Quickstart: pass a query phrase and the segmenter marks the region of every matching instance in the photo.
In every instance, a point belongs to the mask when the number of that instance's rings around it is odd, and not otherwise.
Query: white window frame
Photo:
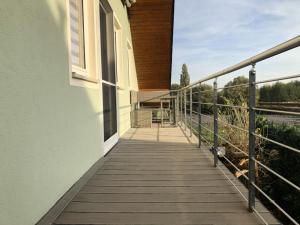
[[[68,12],[67,16],[68,34],[68,39],[69,57],[70,79],[71,84],[77,86],[87,87],[98,88],[97,83],[99,83],[97,74],[95,77],[90,75],[89,70],[90,55],[89,48],[90,48],[89,43],[89,39],[90,35],[97,35],[95,34],[90,34],[89,27],[88,16],[88,4],[94,4],[94,1],[87,0],[83,0],[83,22],[84,30],[83,28],[84,46],[84,62],[85,68],[82,68],[76,65],[72,65],[71,54],[71,49],[72,51],[71,42],[71,30],[70,11],[69,0],[66,0],[67,12]],[[95,28],[96,26],[95,18],[93,18],[94,20]],[[95,9],[94,12],[94,17],[96,16],[95,13]]]
[[[102,49],[101,48],[101,44],[99,44],[99,66],[100,64],[99,70],[99,74],[101,87],[101,89],[103,84],[107,84],[116,88],[116,115],[117,129],[116,133],[111,136],[110,138],[105,141],[104,140],[104,134],[103,137],[103,144],[104,154],[107,154],[111,149],[117,142],[118,141],[120,136],[119,121],[119,105],[118,84],[118,77],[117,70],[117,66],[115,63],[115,83],[112,83],[103,79],[102,74],[102,61],[101,63],[102,58],[101,53]],[[100,23],[100,15],[98,15],[99,20],[98,21],[99,25],[98,27],[99,43],[101,42]],[[99,6],[99,7],[103,7],[104,11],[107,11],[105,4],[100,0],[98,0]],[[113,30],[115,34],[115,15],[114,11],[112,11],[113,15]],[[113,51],[116,61],[116,47],[114,42],[114,47]],[[113,10],[108,0],[106,0],[106,2],[112,10]],[[103,127],[103,134],[104,132],[104,125]],[[106,96],[102,96],[103,99]]]
[[[127,56],[128,60],[127,67],[127,81],[128,89],[131,90],[131,82],[132,66],[132,61],[131,57],[133,49],[132,46],[132,45],[128,38],[127,41]]]
[[[88,65],[87,62],[87,47],[88,41],[87,43],[88,33],[88,27],[86,15],[87,13],[87,5],[85,0],[82,0],[82,18],[79,19],[82,21],[83,21],[83,23],[78,25],[84,26],[83,27],[83,43],[81,39],[79,45],[84,48],[83,49],[84,59],[83,57],[84,63],[83,61],[84,67],[81,67],[77,65],[74,65],[71,59],[72,68],[72,72],[78,73],[80,75],[86,76],[88,75],[87,70]],[[69,24],[69,30],[72,30],[71,29],[70,12],[70,8],[69,7],[68,14],[70,23]],[[71,31],[70,32],[69,38],[71,42],[71,40],[72,36]],[[72,43],[71,43],[70,50],[72,50]]]
[[[114,51],[116,66],[115,65],[116,82],[117,88],[123,90],[124,88],[124,81],[122,77],[121,77],[123,73],[123,53],[122,55],[123,49],[123,34],[122,27],[120,21],[114,12],[114,36],[115,40],[114,47],[115,48]]]

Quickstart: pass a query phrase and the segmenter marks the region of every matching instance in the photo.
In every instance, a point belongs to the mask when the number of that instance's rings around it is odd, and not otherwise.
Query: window
[[[132,65],[131,58],[133,53],[132,52],[132,48],[130,43],[127,39],[127,59],[128,57],[127,64],[127,81],[129,89],[130,89],[130,85],[132,84],[130,84]]]
[[[98,79],[97,72],[97,46],[95,45],[97,36],[97,32],[95,29],[96,20],[95,19],[95,7],[96,1],[86,0],[68,0],[69,16],[69,47],[70,69],[70,81],[71,85],[86,87],[97,88]]]
[[[116,72],[115,67],[115,56],[114,47],[115,49],[114,42],[114,35],[113,14],[112,10],[110,7],[107,1],[102,0],[100,6],[100,30],[101,60],[102,76],[102,80],[115,84],[116,80],[115,73]]]
[[[115,15],[114,17],[114,40],[115,38],[114,44],[115,50],[114,48],[115,56],[115,67],[116,73],[115,71],[116,77],[116,81],[118,88],[122,89],[122,86],[124,86],[124,80],[122,76],[121,76],[123,69],[123,63],[122,52],[121,52],[123,48],[122,47],[122,29],[119,21]]]
[[[85,55],[85,50],[84,29],[84,15],[83,4],[83,0],[69,0],[70,16],[70,27],[71,49],[71,64],[80,68],[84,69],[86,68]]]

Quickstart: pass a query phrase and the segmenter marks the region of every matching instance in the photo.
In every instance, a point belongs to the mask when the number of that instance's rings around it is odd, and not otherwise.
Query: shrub
[[[261,149],[258,153],[258,156],[261,162],[269,167],[276,172],[300,187],[300,154],[290,150],[273,143],[267,141],[262,144]],[[260,169],[259,172],[258,183],[267,194],[294,218],[299,222],[300,218],[299,209],[300,211],[300,193],[295,188],[291,187],[285,182],[280,179],[276,176],[264,169]],[[300,127],[283,124],[277,124],[269,122],[261,116],[257,121],[257,127],[261,129],[262,135],[276,141],[300,150]],[[284,221],[285,217],[279,218]],[[288,225],[288,220],[284,222]]]

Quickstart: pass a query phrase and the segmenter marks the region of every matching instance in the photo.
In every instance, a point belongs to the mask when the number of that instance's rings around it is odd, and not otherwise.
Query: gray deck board
[[[247,203],[219,169],[221,168],[246,197],[247,189],[222,165],[218,168],[212,167],[212,157],[208,150],[196,148],[193,138],[188,139],[180,128],[146,128],[132,129],[127,132],[118,144],[106,158],[105,163],[86,184],[58,218],[54,224],[86,224],[127,225],[131,224],[156,225],[172,225],[213,224],[217,225],[242,224],[263,224],[255,215],[248,212]],[[279,224],[272,215],[257,201],[257,209],[270,224]]]
[[[163,193],[165,194],[160,193],[128,194],[103,194],[80,193],[74,198],[73,202],[120,202],[118,203],[127,202],[139,202],[143,203],[150,202],[164,203],[162,202],[177,203],[181,203],[188,202],[186,203],[195,202],[205,203],[208,202],[223,202],[227,203],[236,202],[244,202],[241,196],[237,194],[223,194],[225,193],[218,194],[196,193],[198,194],[185,193],[187,194],[171,193]]]

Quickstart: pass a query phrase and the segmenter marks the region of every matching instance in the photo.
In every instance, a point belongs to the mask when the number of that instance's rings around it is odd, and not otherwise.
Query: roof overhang
[[[133,47],[134,52],[138,83],[140,90],[169,90],[171,85],[172,54],[173,36],[174,10],[174,0],[137,0],[135,4],[128,9],[131,27]]]

